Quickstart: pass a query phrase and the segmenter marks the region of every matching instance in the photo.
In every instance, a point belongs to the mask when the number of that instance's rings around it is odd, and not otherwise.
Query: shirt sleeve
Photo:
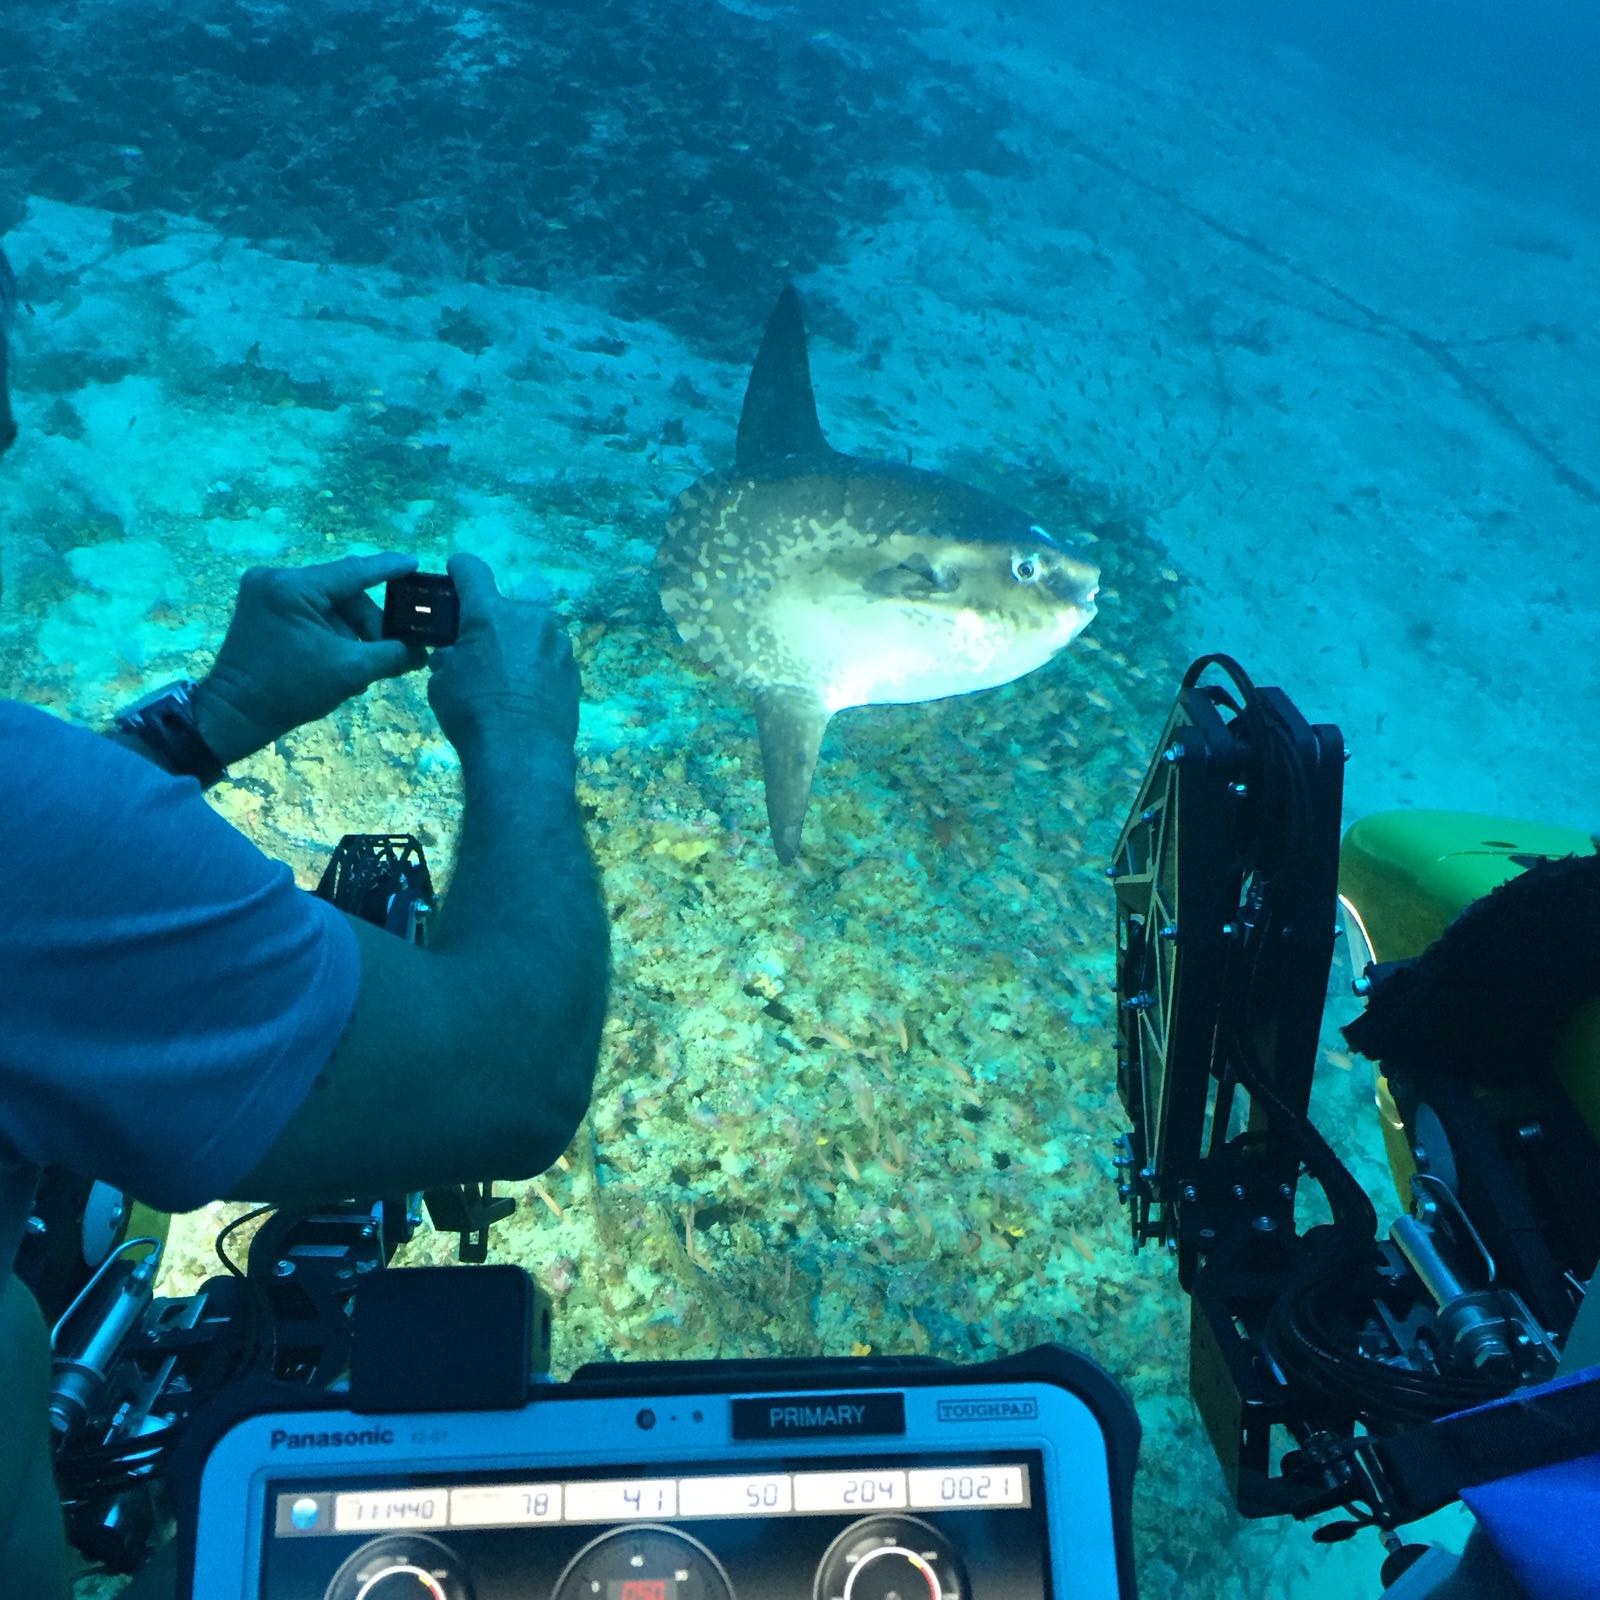
[[[205,803],[196,780],[172,777],[116,743],[15,702],[0,702],[0,831],[5,914],[0,919],[0,1147],[35,1165],[60,1163],[170,1212],[191,1209],[227,1191],[257,1165],[302,1102],[350,1020],[359,984],[359,951],[343,913],[296,885],[289,867],[266,856]]]

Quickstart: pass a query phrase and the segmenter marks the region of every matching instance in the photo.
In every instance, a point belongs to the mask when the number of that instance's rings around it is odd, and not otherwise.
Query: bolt
[[[1195,1185],[1191,1184],[1185,1184],[1182,1188],[1181,1195],[1184,1200],[1193,1203],[1197,1198],[1197,1189]]]
[[[1252,1220],[1252,1228],[1259,1233],[1267,1234],[1276,1231],[1277,1224],[1270,1216],[1260,1215]]]
[[[1230,921],[1223,924],[1221,930],[1222,935],[1226,938],[1232,938],[1236,936],[1239,930],[1238,925],[1234,922]]]
[[[293,1262],[286,1259],[280,1259],[273,1264],[272,1272],[275,1277],[282,1278],[287,1278],[293,1275],[295,1271],[295,1266]]]
[[[1198,1230],[1198,1238],[1203,1243],[1209,1243],[1215,1240],[1216,1234],[1214,1229],[1209,1227],[1204,1227]]]
[[[35,1237],[42,1237],[48,1233],[48,1226],[42,1218],[35,1215],[27,1218],[26,1230],[29,1235]]]
[[[1115,865],[1108,865],[1103,870],[1103,875],[1108,879],[1115,879],[1117,872]]]
[[[377,1230],[374,1224],[369,1222],[363,1225],[360,1231],[360,1236],[363,1241],[371,1241],[376,1235]]]
[[[1146,1182],[1152,1182],[1156,1176],[1156,1169],[1152,1166],[1146,1166],[1140,1170],[1139,1177]]]
[[[1153,996],[1147,992],[1139,992],[1122,1003],[1123,1010],[1139,1011],[1150,1008],[1153,1004]]]
[[[1243,1201],[1246,1192],[1243,1185],[1239,1184],[1232,1185],[1230,1193],[1235,1200]]]
[[[1142,822],[1148,823],[1154,820],[1159,813],[1157,807],[1148,807],[1141,811],[1140,818]]]
[[[1185,749],[1181,742],[1173,742],[1163,753],[1162,760],[1170,765],[1182,761],[1186,754]]]
[[[1288,1183],[1283,1183],[1279,1185],[1278,1190],[1280,1197],[1286,1200],[1292,1198],[1293,1192],[1292,1186]]]
[[[1352,752],[1347,744],[1342,747],[1342,758],[1346,763],[1352,758]]]
[[[1358,997],[1366,997],[1371,991],[1372,987],[1371,980],[1364,975],[1353,980],[1351,984],[1352,994]]]
[[[1238,798],[1245,798],[1249,792],[1247,783],[1243,781],[1235,781],[1229,783],[1227,787],[1229,793]]]
[[[1519,1126],[1516,1131],[1516,1136],[1519,1142],[1526,1144],[1534,1143],[1544,1138],[1544,1131],[1542,1125],[1536,1121],[1530,1121]]]
[[[1158,930],[1158,936],[1164,940],[1176,940],[1178,933],[1177,925],[1173,923],[1164,923]]]
[[[1333,930],[1333,937],[1336,939],[1343,937],[1345,931],[1342,925],[1336,924]]]
[[[1124,1169],[1132,1166],[1133,1162],[1133,1158],[1128,1155],[1119,1155],[1113,1158],[1113,1167],[1119,1169]]]
[[[1124,1183],[1119,1186],[1117,1191],[1120,1200],[1126,1201],[1132,1196],[1133,1190],[1131,1185]]]

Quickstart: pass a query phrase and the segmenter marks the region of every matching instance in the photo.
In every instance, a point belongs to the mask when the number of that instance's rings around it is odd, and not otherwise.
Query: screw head
[[[293,1275],[295,1271],[295,1264],[291,1261],[284,1259],[280,1259],[273,1264],[272,1273],[277,1278],[287,1278]]]
[[[1185,749],[1181,742],[1175,742],[1164,749],[1162,757],[1163,761],[1169,764],[1180,762],[1185,756]]]
[[[1164,940],[1176,940],[1178,933],[1178,929],[1176,923],[1164,923],[1158,930],[1158,936]]]

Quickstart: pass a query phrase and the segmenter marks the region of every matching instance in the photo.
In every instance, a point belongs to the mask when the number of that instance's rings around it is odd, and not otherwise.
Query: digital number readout
[[[631,1578],[607,1583],[607,1600],[675,1600],[677,1586],[675,1582],[666,1578]]]
[[[795,1509],[802,1512],[858,1511],[907,1508],[909,1502],[906,1472],[898,1470],[798,1473],[794,1475]]]
[[[450,1525],[457,1527],[515,1526],[561,1521],[563,1517],[562,1486],[555,1484],[524,1483],[452,1489],[450,1493]]]
[[[676,1518],[726,1518],[838,1513],[859,1514],[893,1510],[953,1510],[1030,1506],[1028,1468],[1019,1464],[933,1466],[690,1477],[427,1486],[398,1491],[356,1491],[334,1493],[332,1520],[300,1522],[280,1517],[280,1533],[339,1533],[440,1528],[516,1527],[537,1524],[648,1521]],[[657,1593],[644,1580],[607,1600],[676,1600],[671,1592]]]
[[[736,1475],[679,1480],[679,1516],[698,1516],[719,1517],[786,1513],[794,1509],[791,1478],[784,1473],[767,1476]]]
[[[995,1506],[1026,1506],[1028,1502],[1023,1470],[1015,1465],[994,1467],[913,1469],[908,1472],[910,1504],[915,1509],[934,1509]]]
[[[334,1532],[354,1532],[441,1527],[449,1526],[449,1492],[441,1488],[411,1491],[402,1494],[379,1492],[349,1492],[336,1494],[334,1498]]]
[[[624,1521],[637,1518],[661,1518],[677,1516],[677,1481],[670,1479],[647,1479],[568,1483],[565,1487],[567,1521]]]

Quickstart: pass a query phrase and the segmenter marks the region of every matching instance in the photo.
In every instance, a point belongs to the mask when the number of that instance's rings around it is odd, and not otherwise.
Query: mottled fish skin
[[[740,424],[740,471],[703,476],[677,499],[658,556],[661,598],[685,643],[710,667],[754,692],[769,816],[778,856],[786,865],[795,858],[822,734],[831,715],[850,706],[919,702],[1001,685],[1036,669],[1065,647],[1092,619],[1099,574],[1007,503],[937,473],[850,457],[827,449],[816,426],[797,300],[787,289],[763,341]]]

